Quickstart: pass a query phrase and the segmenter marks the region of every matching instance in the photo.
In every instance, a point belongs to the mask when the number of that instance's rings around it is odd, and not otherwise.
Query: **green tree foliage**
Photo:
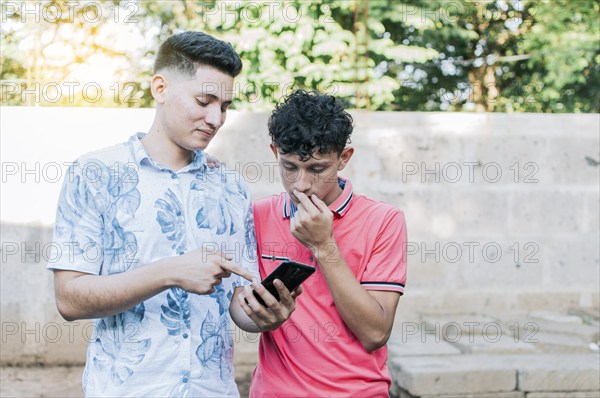
[[[436,49],[439,55],[429,63],[403,62],[395,65],[403,82],[402,91],[396,93],[396,104],[400,109],[423,110],[447,109],[452,110],[551,112],[599,112],[599,84],[599,4],[596,0],[512,1],[478,1],[450,0],[434,2],[423,1],[405,2],[400,19],[402,23],[394,33],[396,41],[402,40],[411,44]],[[421,25],[410,23],[417,18]]]
[[[81,69],[103,57],[114,61],[109,81],[103,83],[101,98],[93,102],[82,93],[73,101],[64,95],[57,101],[48,101],[43,94],[38,102],[43,105],[150,106],[152,102],[149,86],[152,60],[159,43],[175,32],[200,29],[232,43],[244,61],[244,70],[236,82],[237,109],[267,110],[292,88],[300,86],[337,95],[352,107],[372,110],[544,112],[600,112],[600,53],[599,4],[597,0],[477,0],[369,0],[257,1],[184,0],[154,1],[115,0],[100,2],[35,2],[44,6],[39,18],[23,14],[22,2],[9,2],[12,8],[2,7],[2,105],[27,103],[15,88],[29,89],[36,84],[61,83],[81,79]]]
[[[232,43],[244,61],[244,69],[235,86],[239,101],[235,106],[239,109],[268,109],[294,87],[306,87],[337,95],[354,107],[384,109],[394,102],[393,92],[401,85],[396,77],[379,73],[375,63],[379,60],[402,57],[398,52],[403,46],[393,42],[385,34],[385,29],[379,18],[389,6],[389,2],[343,1],[239,2],[217,1],[213,2],[174,1],[143,4],[146,14],[161,19],[163,27],[172,27],[161,31],[160,40],[177,31],[191,29],[205,31]],[[423,60],[433,57],[434,52],[416,47],[411,50],[414,57]],[[375,10],[375,16],[366,18],[371,10]]]
[[[516,81],[528,80],[535,83],[539,89],[533,102],[516,110],[539,112],[600,112],[600,3],[596,0],[582,0],[572,1],[563,0],[554,2],[542,2],[536,5],[536,22],[532,27],[530,33],[522,39],[521,51],[532,56],[514,70],[512,77]]]

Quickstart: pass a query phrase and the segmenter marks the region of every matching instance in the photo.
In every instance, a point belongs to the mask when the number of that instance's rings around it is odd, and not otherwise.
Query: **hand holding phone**
[[[278,292],[273,283],[274,279],[279,279],[286,287],[290,292],[297,288],[302,283],[311,275],[316,271],[315,267],[293,261],[285,260],[270,274],[262,281],[263,286],[279,301],[280,299]],[[266,306],[264,300],[254,291],[253,293],[255,297],[261,305]]]

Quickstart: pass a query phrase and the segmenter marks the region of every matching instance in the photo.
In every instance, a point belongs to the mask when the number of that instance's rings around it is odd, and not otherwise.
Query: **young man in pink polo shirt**
[[[403,293],[406,276],[406,231],[403,213],[395,207],[354,193],[350,181],[337,176],[354,154],[354,149],[348,146],[353,121],[340,102],[331,96],[298,90],[294,92],[275,109],[269,120],[269,131],[272,141],[271,148],[278,162],[285,193],[258,201],[254,205],[255,224],[259,256],[259,270],[263,279],[285,258],[315,266],[317,271],[305,281],[292,316],[279,329],[262,333],[260,342],[259,362],[253,374],[250,397],[387,397],[391,381],[386,365],[387,353],[386,343],[390,335],[399,298]],[[259,302],[246,294],[248,308],[258,308]]]

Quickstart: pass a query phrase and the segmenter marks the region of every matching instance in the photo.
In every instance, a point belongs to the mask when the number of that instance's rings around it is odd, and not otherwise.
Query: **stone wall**
[[[342,175],[352,180],[356,192],[395,204],[405,212],[408,231],[408,282],[398,312],[486,312],[544,310],[565,311],[571,307],[598,308],[599,302],[600,136],[600,118],[596,115],[494,114],[446,113],[379,113],[353,112],[356,126],[352,142],[357,152]],[[52,234],[50,224],[61,183],[56,169],[88,150],[125,140],[132,132],[149,128],[154,110],[67,108],[2,108],[1,113],[2,163],[1,266],[2,364],[80,364],[84,359],[85,340],[93,337],[87,322],[68,323],[61,319],[54,306],[52,274],[44,270]],[[231,112],[224,127],[209,148],[209,152],[242,173],[256,199],[280,191],[279,177],[268,144],[266,128],[267,114]]]

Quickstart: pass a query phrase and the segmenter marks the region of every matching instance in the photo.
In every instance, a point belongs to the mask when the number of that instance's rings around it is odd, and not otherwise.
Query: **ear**
[[[342,152],[340,156],[340,163],[338,166],[338,171],[339,171],[343,170],[353,155],[354,151],[354,147],[346,147]]]
[[[163,75],[157,74],[152,77],[151,82],[151,91],[152,95],[156,102],[162,104],[165,100],[167,84],[167,78]]]
[[[270,147],[272,151],[275,156],[275,159],[278,159],[279,154],[277,150],[277,149],[273,143],[272,144],[271,142]]]

